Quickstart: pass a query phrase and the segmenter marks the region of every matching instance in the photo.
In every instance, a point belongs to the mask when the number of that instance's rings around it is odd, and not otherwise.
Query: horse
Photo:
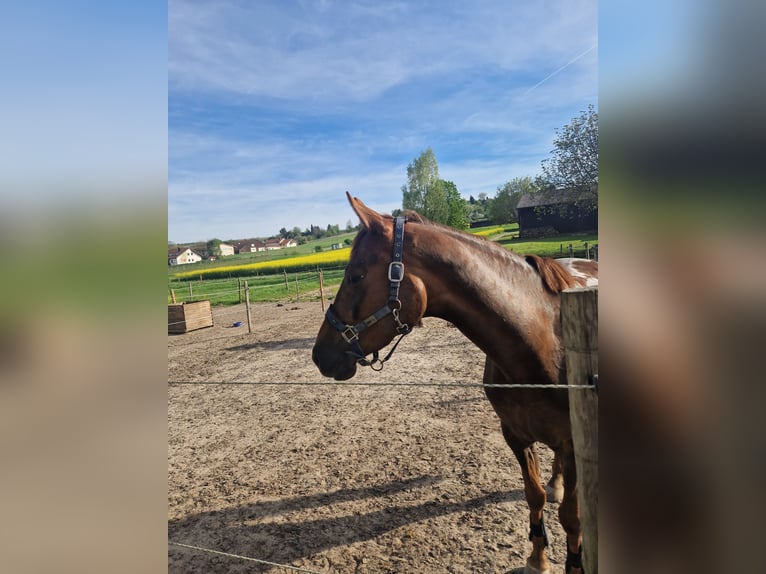
[[[486,354],[483,378],[485,393],[499,419],[503,437],[520,464],[528,507],[532,550],[523,568],[512,569],[513,573],[542,574],[551,572],[545,549],[548,543],[543,513],[547,493],[541,483],[539,464],[535,449],[536,441],[549,446],[555,453],[553,487],[559,473],[563,478],[563,493],[558,515],[567,537],[566,574],[582,573],[582,539],[576,488],[576,471],[567,390],[548,387],[567,384],[559,321],[560,292],[569,287],[597,285],[598,262],[581,259],[555,259],[517,255],[492,241],[431,222],[413,211],[397,217],[377,213],[346,192],[348,200],[361,223],[340,288],[321,325],[311,355],[323,376],[345,381],[355,375],[358,365],[381,369],[406,334],[426,316],[435,316],[452,323]],[[383,360],[378,353],[398,335],[398,341]],[[497,385],[526,385],[522,388],[486,386]],[[547,385],[538,390],[531,385]]]

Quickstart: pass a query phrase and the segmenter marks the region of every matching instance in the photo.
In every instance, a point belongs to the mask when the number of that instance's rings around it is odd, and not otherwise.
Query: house
[[[292,239],[277,238],[273,238],[267,240],[265,244],[265,250],[274,250],[297,246],[297,242]]]
[[[517,205],[517,209],[519,224],[519,238],[539,237],[561,233],[576,233],[598,231],[598,215],[597,188],[587,191],[580,191],[568,189],[553,189],[523,194]]]
[[[202,257],[189,248],[177,248],[168,251],[168,265],[170,266],[188,264],[198,262],[202,260]]]
[[[234,255],[235,253],[235,247],[231,245],[224,243],[220,243],[219,247],[220,249],[220,254],[221,256],[225,256]]]
[[[257,239],[248,239],[240,242],[235,248],[235,253],[255,253],[265,251],[266,247],[264,243]]]

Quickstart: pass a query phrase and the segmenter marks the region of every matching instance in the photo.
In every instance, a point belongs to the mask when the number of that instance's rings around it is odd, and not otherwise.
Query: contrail
[[[530,88],[525,92],[525,96],[545,82],[562,71],[566,68],[574,63],[596,48],[598,44],[594,44],[589,48],[547,76],[539,82]]]

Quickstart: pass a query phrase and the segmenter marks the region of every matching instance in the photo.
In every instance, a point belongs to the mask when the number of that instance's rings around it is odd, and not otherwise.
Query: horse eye
[[[349,278],[349,283],[353,285],[357,284],[358,283],[364,278],[364,274],[359,274],[357,275],[350,275]]]

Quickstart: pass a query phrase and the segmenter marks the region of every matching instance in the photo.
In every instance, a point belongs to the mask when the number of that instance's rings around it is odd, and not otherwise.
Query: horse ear
[[[355,197],[352,197],[348,191],[346,193],[349,203],[359,218],[362,225],[369,230],[375,230],[383,232],[386,228],[383,217],[378,213],[366,206],[362,201]]]

